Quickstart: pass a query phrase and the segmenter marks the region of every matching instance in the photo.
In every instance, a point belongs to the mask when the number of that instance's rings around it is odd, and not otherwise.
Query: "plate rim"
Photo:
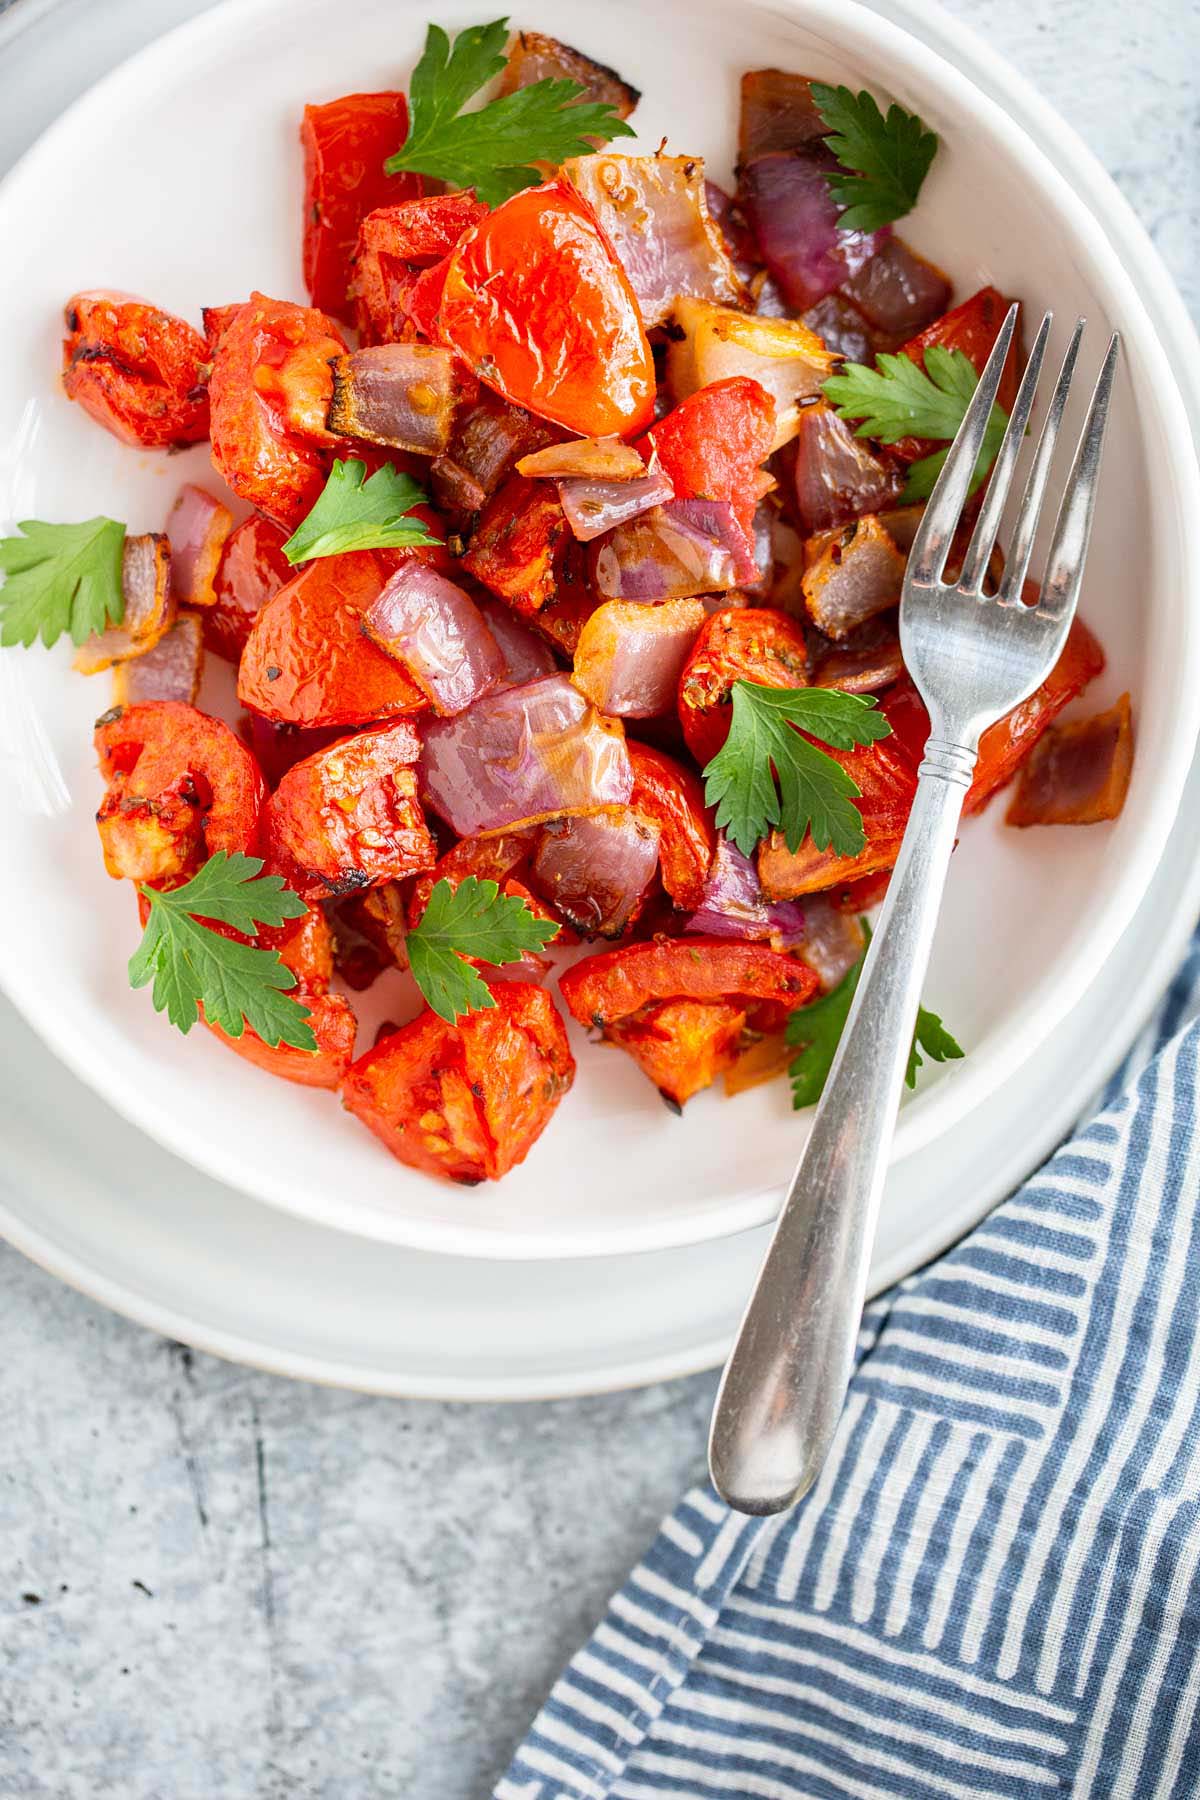
[[[575,1232],[568,1242],[547,1229],[514,1236],[502,1227],[440,1225],[398,1209],[392,1217],[338,1219],[257,1178],[247,1187],[232,1155],[213,1140],[180,1135],[178,1118],[142,1108],[116,1078],[107,1081],[67,1022],[39,1017],[36,994],[28,974],[11,966],[3,971],[3,986],[30,1025],[68,1067],[135,1126],[179,1157],[253,1198],[309,1222],[394,1246],[498,1261],[561,1260],[644,1253],[719,1241],[764,1223],[776,1211],[779,1189],[776,1183],[733,1194],[698,1234],[696,1218],[663,1219],[637,1232],[626,1224]],[[989,1067],[975,1079],[973,1070],[955,1071],[950,1081],[973,1096],[939,1124],[939,1107],[916,1102],[898,1136],[893,1163],[919,1152],[996,1095],[1036,1044],[1044,1043],[1074,1009],[1141,904],[1174,825],[1188,772],[1183,759],[1196,734],[1181,732],[1170,763],[1171,778],[1155,791],[1154,803],[1164,822],[1156,851],[1152,844],[1144,888],[1115,884],[1100,907],[1089,938],[1091,963],[1078,953],[1044,1001],[1019,1011],[993,1034]],[[5,177],[6,188],[57,134],[75,129],[78,116],[104,100],[105,91],[190,41],[218,31],[229,16],[272,12],[279,0],[223,0],[149,41],[80,95],[23,155]],[[997,101],[996,110],[1074,199],[1080,232],[1098,241],[1145,324],[1145,344],[1156,352],[1169,376],[1158,391],[1165,429],[1190,439],[1177,379],[1139,286],[1090,202],[1067,181],[1043,145]],[[900,25],[852,0],[839,9],[842,24],[895,34],[896,41],[930,47],[916,24]],[[777,0],[777,8],[813,24],[829,0]],[[976,77],[934,45],[933,55],[987,100],[991,98]],[[1089,151],[1053,109],[1042,104],[1075,157],[1090,157]],[[1200,474],[1193,456],[1175,474],[1200,505]],[[1184,634],[1195,656],[1196,624],[1188,620]],[[1200,691],[1192,707],[1192,724],[1200,723]],[[1007,67],[989,50],[985,66]],[[1152,250],[1163,284],[1171,282]],[[1188,354],[1200,357],[1200,347],[1192,343]]]

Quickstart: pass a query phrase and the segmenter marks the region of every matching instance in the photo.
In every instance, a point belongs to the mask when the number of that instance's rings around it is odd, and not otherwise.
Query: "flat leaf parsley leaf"
[[[917,117],[892,104],[885,118],[873,96],[864,90],[856,95],[848,87],[813,83],[811,90],[819,112],[830,133],[826,141],[842,166],[828,175],[832,197],[845,210],[837,221],[839,229],[872,232],[904,216],[914,205],[937,150],[939,138]]]
[[[323,492],[282,549],[291,564],[361,549],[419,547],[438,543],[419,519],[411,516],[411,509],[427,500],[427,495],[413,479],[387,462],[366,479],[366,464],[360,460],[335,460]]]
[[[276,951],[228,938],[203,921],[216,921],[251,936],[263,925],[274,927],[304,915],[306,905],[276,876],[261,876],[262,859],[222,851],[214,853],[191,880],[168,892],[138,884],[150,908],[141,944],[129,962],[129,982],[136,988],[152,983],[152,1004],[186,1035],[204,1008],[204,1016],[232,1038],[241,1038],[247,1024],[270,1046],[282,1044],[312,1052],[318,1048],[306,1008],[285,991],[296,986],[296,978]]]
[[[871,936],[869,922],[861,920],[866,942],[861,955],[832,992],[791,1014],[786,1029],[787,1043],[801,1052],[788,1068],[793,1090],[793,1106],[798,1110],[815,1104],[821,1096],[858,984]],[[962,1058],[965,1052],[936,1015],[923,1007],[919,1008],[906,1074],[906,1085],[913,1089],[918,1069],[923,1065],[922,1050],[937,1063]]]
[[[961,424],[980,377],[963,351],[933,344],[924,351],[923,368],[904,353],[879,353],[877,369],[850,363],[823,384],[824,393],[844,420],[858,421],[855,435],[891,444],[910,437],[953,440]],[[907,502],[929,497],[948,450],[940,450],[911,464],[901,500]],[[994,405],[974,474],[973,487],[978,486],[995,460],[1007,425],[1007,415],[999,405]]]
[[[777,689],[739,679],[732,688],[732,717],[727,742],[704,770],[706,803],[717,809],[716,823],[746,856],[772,827],[781,827],[789,849],[796,852],[808,831],[818,848],[833,847],[837,855],[851,856],[863,849],[865,835],[861,815],[854,802],[861,790],[838,762],[799,734],[801,730],[838,750],[871,743],[890,735],[891,727],[875,710],[875,698],[850,695],[830,688]]]
[[[607,103],[579,102],[585,88],[572,80],[546,78],[495,99],[477,111],[462,114],[461,107],[505,67],[508,20],[503,18],[458,32],[452,46],[444,29],[429,24],[424,50],[409,87],[410,127],[404,145],[384,163],[386,172],[415,171],[474,189],[480,200],[493,207],[544,178],[535,163],[558,164],[568,157],[593,152],[596,141],[636,135]]]
[[[411,972],[429,1006],[443,1019],[453,1024],[460,1015],[496,1005],[480,974],[463,958],[470,956],[494,965],[517,961],[525,951],[538,952],[559,933],[559,924],[536,917],[521,896],[500,894],[496,882],[467,875],[455,889],[445,878],[435,884],[419,923],[407,933],[406,945]]]
[[[21,521],[17,529],[24,535],[0,538],[0,566],[6,576],[0,592],[0,645],[32,645],[39,635],[48,648],[66,631],[76,645],[120,622],[124,614],[122,567],[125,526],[102,516],[79,524],[51,524],[36,520]]]

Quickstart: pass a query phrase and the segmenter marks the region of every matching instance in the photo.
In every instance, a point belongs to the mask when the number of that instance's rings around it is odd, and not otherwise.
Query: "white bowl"
[[[1086,989],[1139,902],[1168,835],[1197,733],[1200,559],[1186,527],[1200,515],[1200,483],[1180,396],[1141,303],[1098,224],[1034,144],[965,78],[908,35],[845,0],[729,6],[716,0],[610,0],[602,11],[579,0],[525,6],[515,23],[547,29],[617,66],[646,93],[635,117],[644,149],[667,133],[675,147],[704,154],[715,179],[730,177],[740,71],[771,63],[872,88],[917,110],[942,136],[942,149],[906,236],[951,273],[961,297],[986,280],[1060,316],[1059,338],[1078,312],[1092,319],[1083,372],[1091,373],[1111,327],[1125,340],[1083,612],[1109,650],[1110,670],[1084,700],[1085,710],[1132,690],[1138,739],[1134,779],[1122,819],[1090,830],[1005,831],[998,811],[964,829],[926,994],[969,1049],[966,1062],[928,1073],[900,1118],[895,1155],[908,1156],[993,1097]],[[709,1093],[674,1120],[626,1058],[577,1040],[578,1083],[524,1166],[496,1187],[462,1191],[401,1168],[328,1097],[288,1087],[248,1068],[199,1030],[185,1043],[124,980],[136,933],[130,892],[104,878],[89,816],[98,796],[88,729],[108,690],[70,675],[65,654],[15,653],[65,771],[74,806],[55,823],[19,817],[9,797],[0,820],[4,870],[0,981],[58,1054],[139,1126],[201,1167],[254,1195],[324,1224],[422,1248],[485,1257],[563,1257],[666,1248],[739,1230],[768,1218],[804,1137],[783,1082],[728,1103]],[[0,226],[21,249],[22,275],[7,294],[0,350],[0,513],[70,519],[105,511],[140,530],[158,527],[180,478],[204,479],[204,451],[171,459],[123,450],[60,397],[55,381],[59,306],[78,287],[115,284],[190,315],[256,287],[300,299],[298,116],[303,101],[404,82],[420,49],[428,8],[385,0],[240,0],[199,17],[108,77],[55,125],[0,188]],[[477,21],[477,8],[456,1],[437,12],[449,28]]]

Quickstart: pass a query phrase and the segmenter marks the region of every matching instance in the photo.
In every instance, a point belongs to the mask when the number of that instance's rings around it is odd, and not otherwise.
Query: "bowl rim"
[[[445,1224],[405,1214],[346,1216],[343,1209],[309,1204],[286,1184],[246,1180],[232,1151],[137,1095],[88,1054],[88,1046],[65,1019],[40,1017],[34,972],[0,949],[0,980],[18,1008],[61,1059],[127,1118],[169,1149],[232,1186],[322,1225],[415,1248],[500,1260],[592,1257],[677,1247],[720,1238],[764,1223],[776,1209],[779,1189],[773,1187],[737,1194],[702,1217],[658,1219],[638,1230],[626,1225],[561,1234]],[[790,18],[851,56],[868,48],[892,62],[900,90],[909,67],[953,99],[959,112],[973,108],[1009,155],[1050,198],[1118,303],[1130,340],[1153,372],[1148,399],[1170,452],[1165,478],[1176,486],[1175,516],[1200,516],[1200,469],[1176,378],[1145,305],[1091,206],[1071,187],[1044,149],[968,74],[908,30],[853,0],[755,0],[756,9]],[[1154,788],[1140,836],[1151,853],[1127,861],[1090,918],[1087,935],[1043,990],[989,1034],[987,1066],[967,1062],[903,1109],[892,1160],[911,1156],[988,1098],[1077,1002],[1135,912],[1165,845],[1191,762],[1200,715],[1200,683],[1194,679],[1200,642],[1193,610],[1181,612],[1177,670],[1186,708]],[[75,134],[93,111],[105,115],[125,84],[151,77],[160,61],[173,68],[189,47],[226,34],[230,25],[276,15],[282,0],[225,0],[145,44],[76,99],[21,157],[5,178],[0,195],[38,177],[38,158],[54,154],[58,138]],[[1068,160],[1093,159],[1073,130],[1034,94],[1045,128]],[[1200,553],[1185,558],[1189,592],[1200,589]],[[1146,248],[1162,286],[1174,290],[1169,276],[1147,241]],[[957,28],[979,60],[978,40]]]

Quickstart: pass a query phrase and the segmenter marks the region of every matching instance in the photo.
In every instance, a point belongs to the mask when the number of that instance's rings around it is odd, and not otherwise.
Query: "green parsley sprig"
[[[37,520],[20,521],[18,531],[24,535],[0,538],[0,566],[6,577],[0,592],[0,645],[32,645],[38,637],[50,648],[65,631],[77,646],[124,618],[122,563],[126,527],[103,516],[78,524],[52,524]]]
[[[129,980],[134,989],[152,983],[152,1003],[185,1035],[196,1022],[202,1005],[205,1018],[236,1040],[249,1025],[265,1043],[315,1052],[317,1047],[307,1008],[285,991],[296,987],[296,978],[276,951],[228,938],[204,921],[216,921],[252,937],[262,925],[276,927],[304,915],[305,903],[276,876],[261,876],[262,859],[222,851],[214,853],[192,879],[169,892],[138,884],[150,908],[142,941],[129,963]]]
[[[800,735],[801,730],[833,748],[845,750],[890,736],[891,726],[875,709],[875,699],[822,688],[778,689],[740,680],[733,684],[731,725],[726,743],[704,770],[706,804],[716,808],[716,823],[746,856],[773,827],[781,828],[790,851],[796,851],[808,831],[819,849],[832,846],[838,856],[852,856],[863,848],[865,836],[861,814],[854,803],[861,790],[836,760]]]
[[[495,966],[517,961],[527,951],[538,952],[560,932],[558,923],[536,917],[521,896],[500,894],[496,882],[467,875],[455,889],[445,878],[435,883],[420,921],[407,934],[406,945],[411,972],[429,1006],[449,1024],[467,1012],[495,1007],[495,1001],[477,970],[463,958],[472,957]]]
[[[823,383],[823,391],[843,419],[857,422],[855,435],[893,444],[910,437],[948,440],[946,448],[911,463],[901,500],[908,502],[928,498],[980,378],[971,360],[960,350],[932,344],[924,351],[923,368],[905,353],[879,353],[876,368],[850,363]],[[1002,407],[994,405],[972,481],[974,489],[984,479],[999,450],[1008,420]]]
[[[837,222],[839,229],[872,232],[902,217],[913,208],[938,147],[938,138],[919,117],[893,104],[884,117],[871,93],[813,82],[810,88],[819,112],[830,133],[826,141],[842,166],[828,174],[832,197],[844,209]]]
[[[384,163],[386,173],[417,172],[475,190],[478,199],[493,207],[542,179],[537,163],[559,164],[568,157],[591,153],[596,141],[636,135],[607,103],[580,101],[585,89],[569,79],[544,79],[493,100],[473,113],[459,110],[505,67],[508,20],[503,18],[458,32],[452,45],[443,28],[429,24],[425,47],[409,86],[410,131],[402,147]]]
[[[364,461],[336,459],[322,493],[283,548],[290,563],[295,564],[348,551],[368,549],[417,547],[437,544],[420,519],[411,516],[412,509],[428,499],[423,489],[408,475],[387,462],[368,478]]]
[[[862,918],[865,941],[861,956],[830,993],[791,1014],[786,1029],[787,1042],[800,1053],[789,1067],[794,1107],[798,1110],[815,1104],[821,1096],[859,981],[871,935],[869,923]],[[921,1051],[938,1063],[963,1057],[965,1052],[944,1026],[940,1017],[923,1007],[919,1009],[906,1072],[906,1086],[914,1088],[918,1069],[924,1065]]]

